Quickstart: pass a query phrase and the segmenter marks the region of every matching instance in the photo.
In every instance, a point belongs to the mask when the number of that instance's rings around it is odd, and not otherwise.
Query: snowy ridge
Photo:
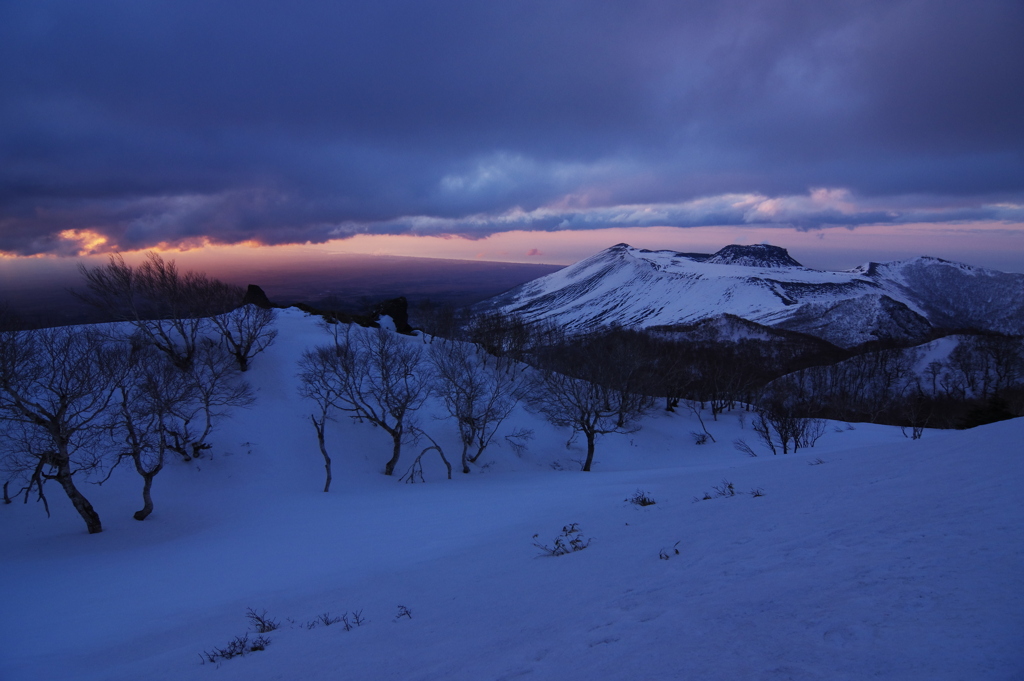
[[[758,323],[814,335],[846,348],[877,339],[922,340],[934,329],[970,328],[1016,334],[1024,333],[1024,275],[1011,274],[925,257],[880,264],[872,263],[842,273],[814,270],[798,264],[784,249],[773,246],[728,246],[712,255],[643,250],[621,243],[560,271],[525,284],[481,304],[480,308],[520,314],[530,320],[550,320],[578,333],[606,324],[639,327],[685,325],[727,313]]]

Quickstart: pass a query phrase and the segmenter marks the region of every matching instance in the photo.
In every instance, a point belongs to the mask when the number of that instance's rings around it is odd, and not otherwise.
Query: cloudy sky
[[[559,262],[561,243],[592,252],[612,239],[668,248],[751,240],[880,252],[989,252],[1004,269],[1024,270],[1024,7],[1020,0],[572,1],[272,0],[4,0],[0,10],[0,256],[58,255],[224,244],[366,244],[377,251]]]

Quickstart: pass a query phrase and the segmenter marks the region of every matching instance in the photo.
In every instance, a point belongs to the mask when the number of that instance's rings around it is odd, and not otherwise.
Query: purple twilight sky
[[[578,245],[581,256],[605,246],[598,233],[650,247],[650,229],[677,236],[663,247],[685,249],[688,233],[719,245],[745,238],[791,246],[825,241],[879,258],[919,251],[1024,272],[1024,4],[1020,0],[692,1],[304,1],[6,0],[0,11],[0,256],[66,255],[224,244],[372,244],[369,251],[542,261],[555,233]],[[483,246],[501,239],[507,254]],[[620,237],[630,227],[638,239]]]

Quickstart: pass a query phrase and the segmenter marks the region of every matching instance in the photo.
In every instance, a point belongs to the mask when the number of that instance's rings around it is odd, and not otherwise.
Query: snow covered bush
[[[643,490],[637,489],[633,496],[625,500],[635,505],[643,507],[656,504],[656,501],[652,498]]]
[[[208,651],[204,651],[201,656],[204,662],[216,663],[221,660],[225,660],[246,655],[250,652],[263,651],[271,642],[269,638],[260,636],[250,641],[247,634],[234,639],[222,648],[215,647]]]
[[[535,533],[533,545],[541,550],[541,556],[561,556],[572,552],[581,551],[588,547],[593,538],[584,538],[577,522],[563,526],[561,534],[555,537],[551,546],[540,543],[537,539],[540,535]]]
[[[751,457],[757,457],[757,453],[753,449],[743,438],[738,438],[733,441],[734,448],[743,453]]]
[[[246,617],[257,633],[266,633],[279,629],[280,623],[269,617],[266,610],[257,612],[252,608],[247,609]]]

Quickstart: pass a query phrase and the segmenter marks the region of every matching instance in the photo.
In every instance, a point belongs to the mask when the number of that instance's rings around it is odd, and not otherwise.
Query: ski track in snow
[[[450,679],[1024,679],[1024,463],[1022,418],[963,432],[927,432],[919,442],[905,439],[895,427],[833,424],[815,447],[790,455],[746,457],[730,445],[738,436],[759,447],[736,413],[707,423],[718,442],[696,447],[688,433],[700,427],[689,414],[652,413],[638,433],[600,438],[593,472],[553,471],[551,461],[570,467],[581,445],[523,411],[513,424],[537,431],[521,460],[506,447],[488,451],[486,468],[447,482],[438,463],[427,465],[427,484],[407,485],[380,475],[390,444],[379,430],[343,419],[333,424],[326,442],[336,458],[332,492],[321,493],[323,468],[308,415],[310,407],[296,396],[295,362],[303,348],[328,340],[313,320],[292,309],[281,314],[279,342],[256,360],[248,377],[259,391],[259,403],[221,425],[211,457],[171,466],[154,481],[155,513],[142,524],[129,517],[139,504],[139,478],[126,468],[102,487],[84,486],[105,522],[105,532],[90,537],[64,498],[51,489],[52,520],[35,503],[0,506],[0,603],[0,679],[7,681],[91,680]],[[283,624],[266,650],[216,664],[200,664],[200,653],[246,632],[245,608],[265,609]],[[586,550],[555,558],[538,556],[532,537],[546,543],[573,521],[593,540]],[[361,610],[368,623],[347,633],[338,625],[305,628],[318,614]],[[455,429],[425,413],[421,420],[453,456]],[[725,478],[734,483],[737,496],[694,502]],[[625,501],[639,488],[658,503],[641,509]],[[408,447],[397,469],[403,473],[415,450]],[[410,608],[412,618],[396,618],[399,604]]]

